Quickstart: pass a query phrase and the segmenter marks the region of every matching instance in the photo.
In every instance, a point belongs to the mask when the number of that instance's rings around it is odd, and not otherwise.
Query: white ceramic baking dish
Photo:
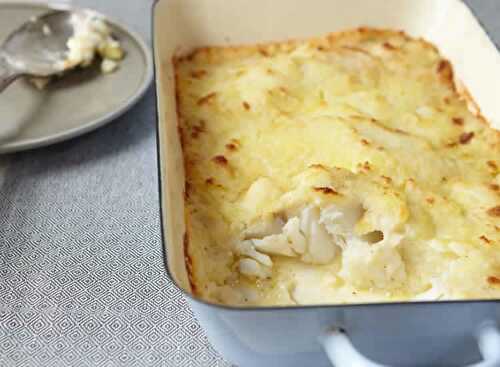
[[[168,273],[177,286],[184,291],[195,314],[213,344],[226,358],[240,366],[312,366],[317,367],[329,365],[329,358],[336,366],[375,365],[367,359],[386,365],[403,366],[432,366],[465,365],[481,361],[480,366],[500,366],[500,337],[494,325],[500,318],[500,309],[498,301],[479,301],[404,303],[261,308],[231,308],[207,303],[191,295],[184,260],[184,178],[182,154],[177,128],[176,106],[172,57],[198,46],[246,44],[310,37],[361,26],[401,29],[413,36],[422,37],[437,45],[443,55],[451,61],[459,80],[466,86],[483,113],[494,126],[500,127],[500,57],[498,51],[467,6],[459,0],[222,0],[158,0],[154,7],[154,41],[158,106],[158,144],[163,235]]]

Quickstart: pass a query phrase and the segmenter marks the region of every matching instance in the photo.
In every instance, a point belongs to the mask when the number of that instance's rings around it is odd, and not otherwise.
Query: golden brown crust
[[[384,48],[391,51],[397,50],[397,47],[393,46],[390,42],[384,42],[383,45]]]
[[[236,144],[233,143],[229,143],[224,146],[228,149],[228,150],[233,152],[237,150],[238,148]]]
[[[195,79],[200,79],[207,75],[207,74],[206,70],[200,69],[202,70],[195,70],[190,72],[191,77]]]
[[[186,212],[185,220],[186,222],[186,232],[184,233],[183,240],[184,257],[186,265],[189,283],[193,294],[198,294],[194,272],[194,268],[193,261],[190,255],[189,248],[189,227],[190,229],[189,222],[189,216]]]
[[[500,206],[496,206],[487,210],[487,214],[492,217],[500,217]]]
[[[208,94],[199,99],[197,103],[198,106],[202,106],[202,105],[211,103],[215,98],[217,94],[216,92],[212,92]]]
[[[223,166],[227,166],[229,162],[228,161],[226,157],[222,155],[218,155],[214,157],[213,158],[212,160],[218,165]]]
[[[500,279],[497,277],[493,276],[489,276],[487,279],[488,283],[492,285],[499,286],[500,286]]]
[[[490,244],[493,242],[488,238],[486,236],[482,235],[481,237],[480,235],[480,240],[481,240],[485,243],[489,245]]]
[[[337,191],[330,187],[314,187],[313,189],[314,191],[322,193],[326,195],[341,195]]]
[[[203,55],[205,61],[209,63],[213,63],[223,60],[229,60],[247,55],[257,54],[263,57],[270,57],[282,52],[289,53],[293,51],[304,40],[295,39],[291,39],[286,41],[272,42],[249,45],[217,46],[209,47],[200,47],[190,51],[186,54],[180,55],[174,57],[174,67],[179,63],[188,61],[193,63],[199,57]],[[382,38],[385,36],[397,36],[402,39],[408,41],[413,40],[402,31],[397,31],[382,29],[361,27],[357,29],[332,33],[325,36],[308,39],[307,41],[312,47],[316,47],[322,51],[329,51],[341,47],[351,47],[352,43],[357,43],[370,38],[377,37]],[[424,47],[436,50],[433,45],[421,39],[419,41]],[[385,48],[396,48],[393,44],[387,44]],[[357,49],[363,52],[365,50]]]
[[[462,144],[467,144],[471,141],[475,134],[474,132],[465,132],[467,133],[462,133],[459,137],[459,143]]]
[[[451,63],[447,60],[442,59],[439,63],[437,69],[438,74],[439,74],[441,79],[445,84],[449,85],[450,88],[455,89],[454,82],[454,76],[453,69]]]
[[[179,132],[182,148],[186,158],[186,145],[192,143],[206,131],[206,124],[203,120],[189,131],[182,125],[182,114],[180,110],[179,72],[178,67],[181,62],[193,62],[200,58],[208,64],[231,60],[245,56],[266,57],[271,57],[279,53],[290,53],[301,43],[295,39],[283,42],[276,42],[246,46],[218,47],[204,47],[193,50],[188,55],[174,57],[173,62],[175,70],[177,114]],[[310,45],[320,51],[329,51],[342,49],[373,56],[365,50],[354,45],[372,38],[392,37],[404,41],[417,42],[425,48],[438,53],[435,46],[422,39],[414,40],[402,32],[361,27],[355,30],[333,33],[326,36],[307,40]],[[442,59],[437,65],[435,72],[439,75],[441,81],[450,88],[452,95],[460,97],[473,107],[477,117],[483,122],[487,123],[467,89],[462,85],[457,85],[453,72],[452,65],[446,60]],[[186,212],[186,232],[184,238],[184,251],[190,284],[194,294],[198,294],[196,277],[193,267],[193,260],[190,255],[190,219],[191,213]],[[216,92],[211,92],[198,99],[197,104],[200,108],[214,102],[218,97]],[[386,41],[381,44],[385,52],[392,52],[396,55],[404,47],[390,41]],[[369,119],[370,123],[390,132],[405,135],[411,135],[402,130],[389,127],[374,119]],[[228,159],[222,153],[211,158],[216,166],[230,168]],[[463,145],[469,144],[473,140],[475,132],[464,132],[458,136],[458,142]],[[199,79],[207,77],[207,71],[203,69],[197,69],[190,72],[190,78]],[[239,142],[231,141],[225,145],[228,154],[236,152],[239,146]],[[330,187],[315,187],[314,191],[326,194],[339,194]],[[193,162],[185,158],[184,162],[186,177],[191,177]],[[458,116],[451,119],[452,124],[458,128],[466,125],[464,118]],[[492,217],[500,217],[500,207],[496,206],[487,210],[487,214]],[[369,161],[359,164],[358,169],[367,172],[371,170]],[[252,106],[246,101],[241,101],[241,108],[247,111],[252,112]],[[204,183],[211,186],[217,186],[214,177],[208,177]],[[492,284],[500,284],[500,279],[490,276],[487,281]],[[188,201],[190,189],[189,181],[186,180],[185,194]],[[490,168],[497,170],[496,162],[491,161],[486,162]],[[361,144],[368,147],[371,143],[367,139],[360,139]],[[481,236],[480,240],[486,244],[492,242],[485,236]],[[435,202],[435,198],[429,197],[425,200],[431,205]],[[442,101],[446,104],[451,103],[451,97],[445,97]],[[490,184],[490,189],[497,191],[498,184]],[[323,165],[315,163],[312,167],[323,169]],[[268,73],[276,73],[273,69],[268,69]],[[497,132],[497,141],[500,141],[500,133]],[[385,182],[390,183],[390,178],[386,177]],[[282,89],[281,93],[287,93],[287,89]],[[363,115],[358,118],[367,120]],[[457,143],[452,143],[453,147],[457,147]],[[379,147],[382,152],[384,147]]]
[[[496,184],[490,184],[489,187],[492,191],[496,191],[494,192],[500,191],[500,185]]]

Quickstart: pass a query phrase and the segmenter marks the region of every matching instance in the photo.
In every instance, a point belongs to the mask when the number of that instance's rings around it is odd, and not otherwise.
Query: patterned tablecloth
[[[151,88],[144,98],[127,114],[110,125],[78,139],[35,151],[0,157],[0,366],[229,366],[211,347],[180,293],[168,280],[164,271],[160,239],[155,136],[154,96]],[[93,7],[123,20],[149,39],[151,0],[131,1],[109,0],[80,0],[77,4]],[[468,0],[496,41],[500,41],[500,0]]]

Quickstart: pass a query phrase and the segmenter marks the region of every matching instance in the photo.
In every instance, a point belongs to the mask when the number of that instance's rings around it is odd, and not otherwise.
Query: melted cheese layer
[[[468,108],[468,101],[456,91],[451,64],[442,58],[432,45],[397,32],[361,29],[304,41],[232,48],[204,48],[175,60],[179,119],[186,171],[187,251],[193,292],[209,301],[235,305],[277,305],[417,300],[500,298],[500,153],[499,133],[488,126],[482,117]]]

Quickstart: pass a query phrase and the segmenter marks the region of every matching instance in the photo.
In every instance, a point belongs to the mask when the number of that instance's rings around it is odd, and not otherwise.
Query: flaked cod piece
[[[336,169],[329,173],[324,169],[312,168],[296,178],[298,185],[295,190],[284,194],[278,202],[275,211],[255,220],[242,234],[243,238],[235,244],[238,261],[238,270],[244,276],[251,279],[265,279],[271,276],[273,269],[273,263],[271,256],[284,259],[289,258],[305,264],[326,266],[336,261],[340,263],[339,278],[356,288],[365,289],[375,288],[384,289],[398,288],[406,279],[405,266],[398,249],[399,245],[404,238],[404,225],[408,217],[408,208],[395,192],[389,192],[376,182],[367,180],[342,169]],[[304,197],[309,198],[304,203]]]

